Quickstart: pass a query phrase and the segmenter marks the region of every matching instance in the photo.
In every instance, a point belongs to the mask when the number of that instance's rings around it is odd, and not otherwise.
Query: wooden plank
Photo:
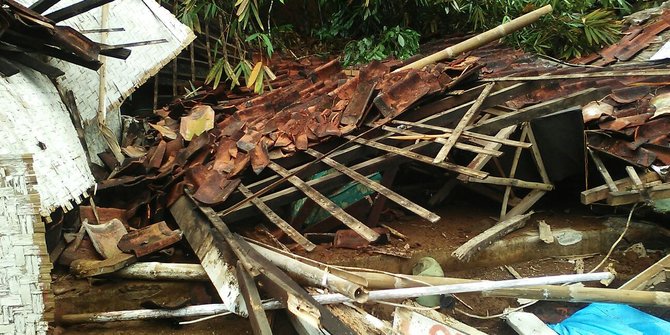
[[[467,167],[474,170],[479,170],[483,169],[486,164],[491,160],[491,156],[485,155],[480,154],[475,157]],[[502,129],[494,136],[499,139],[507,139],[516,130],[517,126],[515,125]],[[502,143],[490,141],[494,143],[487,144],[484,148],[491,150],[498,150],[502,147]],[[457,178],[462,181],[467,181],[467,176],[458,176]],[[520,146],[516,148],[521,148]]]
[[[359,138],[355,138],[351,136],[346,136],[345,138],[353,140],[357,143],[372,147],[373,148],[402,156],[421,162],[439,167],[465,175],[478,178],[485,178],[489,173],[478,171],[447,162],[434,163],[432,158],[408,150],[398,148],[370,140]]]
[[[278,215],[259,198],[256,198],[251,201],[266,217],[270,221],[283,231],[287,236],[300,245],[306,250],[311,251],[317,247],[310,241],[297,231],[297,230]],[[238,186],[238,190],[246,197],[252,196],[252,192],[247,187],[240,183]]]
[[[524,226],[527,221],[534,212],[529,213],[524,215],[517,215],[507,220],[499,222],[492,227],[477,235],[455,250],[451,255],[460,260],[469,260],[473,254],[489,245],[496,240]]]
[[[355,165],[350,168],[364,175],[388,169],[391,166],[395,166],[409,160],[408,158],[388,153],[387,154],[364,161]],[[281,189],[260,198],[269,206],[281,206],[304,197],[302,192],[293,186],[285,189]],[[346,181],[348,177],[335,170],[334,172],[320,178],[307,181],[308,185],[323,193],[334,189]],[[237,210],[224,216],[227,221],[236,221],[249,216],[255,215],[251,205],[243,205]],[[408,146],[407,148],[411,149],[423,147],[426,143],[419,143]],[[266,182],[276,180],[272,178],[268,178],[258,183],[262,188]]]
[[[670,198],[670,184],[666,183],[650,187],[644,193],[637,190],[628,191],[610,192],[607,198],[607,205],[616,206],[641,202],[645,202],[648,200],[653,200]]]
[[[605,181],[608,187],[611,192],[617,192],[618,188],[614,182],[609,172],[604,165],[598,154],[588,147],[587,149],[595,164],[598,170]]]
[[[260,295],[253,279],[240,262],[238,262],[236,268],[237,277],[246,306],[249,313],[249,318],[254,335],[272,335],[272,330],[261,301]]]
[[[220,236],[218,232],[211,229],[205,217],[196,211],[193,204],[186,196],[182,196],[170,207],[170,211],[181,230],[200,261],[208,276],[227,309],[237,314],[246,315],[246,309],[241,295],[237,278],[234,268],[231,264],[234,256],[228,245],[219,238],[214,238],[214,234]]]
[[[438,163],[444,161],[447,157],[450,151],[454,146],[466,128],[478,114],[480,108],[485,100],[491,92],[494,84],[491,83],[486,85],[479,97],[474,102],[466,112],[454,129],[451,135],[435,157],[434,163]]]
[[[633,166],[626,166],[626,171],[632,181],[634,186],[637,190],[642,191],[644,188],[644,184],[635,170]],[[614,184],[613,180],[611,184]]]
[[[200,224],[210,231],[212,225],[220,235],[215,238],[218,242],[225,242],[239,262],[250,275],[259,279],[264,290],[272,297],[283,303],[292,314],[325,328],[332,334],[353,334],[351,330],[321,305],[285,273],[256,251],[243,239],[239,235],[233,234],[222,220],[211,208],[198,205],[189,193],[184,197],[192,206],[185,211],[199,212],[207,222]]]
[[[481,179],[472,178],[468,178],[468,182],[472,182],[486,184],[498,185],[503,186],[542,190],[546,191],[550,191],[554,189],[554,185],[538,182],[529,182],[514,178],[509,178],[497,177],[489,175],[485,178]]]
[[[411,140],[432,140],[437,143],[446,144],[447,142],[443,137],[426,138],[427,135],[414,132],[408,130],[385,126],[383,126],[382,129],[391,132],[401,134],[412,137],[415,137]],[[503,153],[500,151],[494,150],[490,150],[479,146],[458,142],[455,144],[455,148],[471,152],[478,154],[483,154],[490,155],[496,157],[500,157]],[[399,140],[403,138],[397,136],[392,136],[388,138],[390,139]]]
[[[645,290],[652,285],[667,281],[667,271],[670,270],[670,255],[668,255],[663,258],[618,288],[624,290]]]
[[[268,167],[277,173],[282,176],[289,176],[288,181],[301,191],[308,197],[317,203],[317,204],[330,213],[344,224],[356,232],[368,241],[374,241],[379,238],[379,234],[359,221],[339,207],[329,199],[307,184],[306,182],[295,176],[290,176],[290,172],[276,163],[271,161]]]
[[[416,204],[408,199],[380,184],[353,170],[330,158],[326,157],[323,158],[323,162],[359,183],[377,192],[392,201],[400,205],[406,209],[431,222],[434,223],[440,220],[440,217],[432,212]],[[306,153],[316,158],[320,158],[324,155],[313,149],[307,149]]]
[[[605,184],[600,186],[589,189],[581,192],[581,203],[587,205],[599,201],[607,199],[609,192],[609,186]],[[640,179],[643,183],[648,184],[654,182],[661,181],[660,177],[654,172],[648,172],[640,176]],[[614,181],[614,183],[618,189],[629,189],[634,185],[633,181],[629,178],[625,178]]]
[[[469,139],[476,139],[503,144],[506,145],[515,147],[530,148],[533,144],[519,141],[511,140],[507,138],[503,138],[496,136],[492,136],[468,131],[464,131],[462,136]],[[393,123],[399,124],[440,131],[444,132],[446,134],[428,135],[424,135],[434,138],[446,138],[450,136],[453,130],[448,128],[413,122],[410,122],[398,120],[394,120]]]
[[[508,314],[505,318],[507,324],[519,335],[557,335],[557,333],[550,328],[534,314],[526,312],[516,311]]]
[[[611,90],[604,88],[592,88],[570,94],[564,97],[561,97],[533,105],[505,115],[492,118],[485,122],[468,128],[467,130],[488,134],[496,132],[503,128],[555,113],[562,113],[576,110],[575,106],[582,105],[594,100],[600,99],[607,94]]]

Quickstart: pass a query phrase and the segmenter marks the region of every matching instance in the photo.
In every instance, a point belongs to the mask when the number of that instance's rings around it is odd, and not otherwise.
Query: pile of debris
[[[353,271],[305,258],[291,251],[310,252],[317,246],[308,234],[331,232],[342,224],[351,229],[338,245],[364,246],[403,234],[376,227],[386,199],[428,221],[437,222],[440,216],[390,189],[400,162],[414,161],[446,172],[444,184],[428,203],[437,204],[459,183],[501,203],[499,223],[456,250],[453,255],[464,262],[490,243],[525,224],[534,204],[573,169],[558,161],[583,157],[583,121],[601,128],[587,133],[588,148],[612,152],[643,168],[663,158],[663,154],[649,155],[646,150],[664,153],[668,134],[662,132],[665,96],[655,89],[666,85],[670,70],[665,63],[627,64],[609,67],[570,66],[532,57],[491,42],[503,36],[492,31],[467,39],[447,40],[451,46],[428,57],[406,62],[374,62],[356,71],[344,72],[337,60],[322,62],[275,60],[271,93],[254,97],[244,90],[233,93],[220,89],[201,91],[158,112],[147,133],[140,123],[131,125],[121,146],[128,159],[120,166],[102,156],[109,169],[99,184],[93,206],[82,208],[80,230],[66,236],[70,244],[59,259],[78,276],[89,277],[113,273],[126,277],[160,276],[152,263],[134,263],[185,239],[203,266],[160,265],[174,276],[208,276],[223,303],[169,310],[145,310],[61,316],[61,322],[71,323],[199,316],[230,312],[248,317],[256,334],[272,333],[264,309],[287,308],[295,328],[311,334],[391,333],[409,326],[409,319],[427,317],[414,313],[393,325],[352,304],[479,291],[524,295],[535,291],[519,287],[613,279],[609,272],[496,281],[474,281],[381,273],[360,269]],[[580,300],[631,303],[669,301],[666,293],[570,287],[587,298]],[[346,210],[353,202],[332,197],[350,179],[376,194],[363,219]],[[281,250],[238,234],[260,213],[280,230],[269,235]],[[428,317],[445,329],[471,334],[481,333],[455,320],[428,312]],[[567,139],[555,140],[555,119],[569,120],[576,150],[567,150]],[[545,7],[506,24],[507,32],[523,27],[551,9]],[[646,198],[653,181],[630,170],[631,183]],[[626,152],[613,151],[611,132],[634,140],[617,146]],[[561,293],[560,286],[544,286],[544,299],[569,300],[573,297],[546,297],[547,292]],[[656,105],[656,115],[637,112]],[[619,183],[605,178],[612,193]],[[608,198],[602,191],[588,201]],[[262,292],[273,300],[261,301]],[[396,319],[408,312],[400,308]],[[261,64],[253,72],[265,71]]]

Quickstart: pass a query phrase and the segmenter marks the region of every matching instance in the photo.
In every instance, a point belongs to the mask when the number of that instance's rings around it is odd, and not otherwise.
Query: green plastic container
[[[444,277],[444,273],[440,265],[434,258],[430,257],[424,257],[419,260],[419,262],[413,267],[412,271],[413,275],[423,276],[440,277]],[[440,295],[432,295],[430,296],[425,296],[416,298],[416,302],[421,305],[427,307],[436,307],[440,305]]]

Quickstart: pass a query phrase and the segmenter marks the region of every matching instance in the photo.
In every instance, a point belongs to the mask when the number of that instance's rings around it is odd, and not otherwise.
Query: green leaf
[[[398,35],[397,40],[398,38],[398,44],[402,47],[406,46],[405,45],[405,40],[403,36],[402,35]]]

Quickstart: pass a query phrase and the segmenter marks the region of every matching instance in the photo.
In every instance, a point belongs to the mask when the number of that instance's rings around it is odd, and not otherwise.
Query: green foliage
[[[179,17],[182,22],[197,32],[203,32],[202,24],[217,24],[221,26],[222,32],[216,44],[211,52],[216,59],[206,79],[207,83],[216,87],[223,81],[230,81],[231,88],[244,84],[258,93],[262,93],[269,79],[275,77],[265,64],[264,57],[271,57],[275,51],[271,34],[266,31],[266,26],[261,17],[261,12],[267,5],[271,6],[274,0],[184,0],[179,8]],[[248,58],[248,49],[254,49],[262,51],[262,59],[254,64]],[[277,0],[282,4],[285,0]]]
[[[419,48],[419,33],[410,29],[404,29],[398,26],[388,29],[384,29],[380,35],[375,37],[367,37],[348,43],[344,50],[343,62],[345,66],[361,63],[367,63],[374,60],[382,60],[390,57],[394,57],[400,59],[406,59],[417,53]]]
[[[299,31],[308,31],[323,45],[338,53],[342,51],[339,46],[344,45],[343,63],[350,65],[393,57],[405,59],[418,52],[420,38],[426,39],[458,33],[475,33],[490,29],[547,4],[554,6],[554,12],[541,18],[538,22],[503,39],[511,46],[564,59],[582,56],[618,40],[621,28],[621,17],[630,13],[641,6],[646,6],[655,1],[635,0],[379,0],[301,0],[303,5],[309,2],[317,5],[318,11],[304,12],[302,16],[292,12],[288,25],[270,27],[274,2],[283,4],[285,0],[183,0],[179,7],[179,18],[197,32],[202,32],[203,24],[222,25],[222,33],[212,52],[216,60],[206,80],[215,86],[225,81],[233,87],[243,85],[261,93],[273,76],[265,61],[278,49],[291,46],[305,47],[291,27],[296,26]],[[252,61],[249,57],[251,50],[261,51],[261,60]],[[320,24],[305,19],[305,15],[321,19]],[[291,5],[300,6],[296,0]]]

